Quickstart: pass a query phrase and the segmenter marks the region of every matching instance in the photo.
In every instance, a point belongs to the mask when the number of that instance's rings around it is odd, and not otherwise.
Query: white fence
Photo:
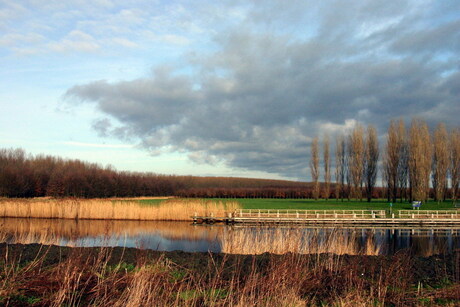
[[[296,219],[327,219],[334,218],[339,219],[346,218],[350,219],[369,218],[385,218],[386,216],[385,210],[296,210],[288,209],[290,210],[247,209],[240,209],[233,212],[233,217],[238,218],[273,218]]]
[[[459,219],[460,217],[460,211],[456,210],[400,210],[399,213],[399,218],[426,219]]]

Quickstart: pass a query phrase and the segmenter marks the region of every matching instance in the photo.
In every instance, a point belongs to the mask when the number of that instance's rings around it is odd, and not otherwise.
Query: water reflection
[[[310,253],[361,254],[369,255],[392,254],[403,249],[411,249],[415,254],[423,256],[451,253],[460,247],[460,228],[430,228],[419,229],[409,228],[371,228],[297,227],[250,227],[215,225],[211,226],[196,226],[181,222],[114,221],[95,220],[29,219],[0,218],[0,242],[17,243],[37,243],[67,246],[118,246],[133,247],[166,251],[178,250],[196,252],[204,252],[208,251],[238,254],[257,254],[268,252],[281,254],[287,252]]]

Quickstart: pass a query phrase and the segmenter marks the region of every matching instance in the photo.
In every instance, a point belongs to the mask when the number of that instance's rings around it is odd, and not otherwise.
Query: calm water
[[[392,254],[400,250],[410,249],[416,254],[426,256],[437,254],[451,253],[455,250],[460,250],[460,228],[443,229],[429,228],[396,228],[390,229],[374,228],[356,228],[268,227],[227,226],[223,225],[203,226],[180,222],[97,221],[89,221],[33,219],[0,219],[0,241],[11,243],[37,243],[76,247],[105,246],[123,246],[168,251],[178,250],[193,252],[219,252],[241,254],[257,254],[266,252],[277,253],[293,252],[306,253],[329,252],[339,254]]]

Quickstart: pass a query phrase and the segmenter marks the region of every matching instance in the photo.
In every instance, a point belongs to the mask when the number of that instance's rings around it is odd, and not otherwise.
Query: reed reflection
[[[29,244],[38,243],[50,245],[91,247],[92,246],[118,246],[133,247],[166,251],[178,250],[192,252],[219,252],[235,254],[260,254],[266,252],[280,254],[289,253],[321,253],[375,255],[393,254],[400,250],[409,249],[415,254],[422,256],[451,253],[460,248],[460,229],[420,229],[404,228],[392,229],[313,227],[308,228],[276,227],[251,227],[215,225],[211,226],[195,226],[185,222],[85,220],[39,219],[3,218],[0,222],[0,242]]]
[[[88,247],[95,246],[119,246],[161,250],[168,251],[172,250],[195,251],[208,251],[221,252],[216,239],[222,227],[201,227],[193,226],[188,223],[180,222],[147,221],[97,220],[75,220],[53,219],[33,219],[5,218],[0,220],[0,242],[25,244],[36,243],[51,245],[69,246],[73,247],[78,246]]]

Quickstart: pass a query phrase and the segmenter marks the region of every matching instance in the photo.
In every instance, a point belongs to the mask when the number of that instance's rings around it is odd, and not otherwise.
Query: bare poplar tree
[[[378,168],[379,148],[378,141],[377,132],[374,126],[369,125],[367,131],[365,142],[364,167],[364,178],[367,201],[369,202],[371,201],[373,192],[376,182]]]
[[[425,196],[423,200],[427,201],[429,197],[430,187],[430,179],[432,159],[432,150],[431,139],[428,126],[424,121],[421,127],[422,147],[421,155],[422,169],[422,179]]]
[[[397,179],[400,197],[400,201],[403,202],[403,196],[407,201],[407,196],[408,174],[409,170],[408,169],[408,157],[409,151],[408,146],[407,135],[405,127],[403,120],[398,120],[398,133],[401,141],[399,161]]]
[[[460,129],[456,129],[451,131],[450,138],[450,174],[452,190],[452,199],[456,202],[459,191],[460,175]]]
[[[449,140],[448,133],[443,123],[440,123],[437,127],[433,135],[433,146],[432,169],[432,184],[435,194],[435,200],[439,202],[445,199],[445,195],[447,190],[447,176],[449,168]]]
[[[417,119],[413,119],[410,128],[409,149],[409,161],[408,159],[411,196],[411,200],[416,200],[427,201],[429,194],[429,185],[431,169],[431,147],[430,136],[427,125],[424,121]]]
[[[331,175],[330,170],[330,162],[329,141],[329,136],[325,135],[323,146],[323,150],[324,168],[324,183],[325,181],[324,190],[324,198],[329,200],[330,194]]]
[[[386,175],[387,183],[387,188],[389,195],[389,200],[396,202],[397,195],[398,189],[398,172],[400,165],[401,156],[404,139],[400,129],[401,125],[404,129],[404,125],[401,119],[399,122],[398,122],[392,120],[388,129],[388,133],[387,140],[384,152],[384,170]]]
[[[345,139],[343,135],[338,135],[336,138],[335,162],[335,178],[336,184],[335,189],[336,199],[341,198],[343,202],[344,193],[344,189],[346,173],[346,144]]]
[[[319,198],[319,158],[318,141],[318,137],[315,137],[312,142],[311,147],[311,153],[310,168],[311,172],[312,180],[314,184],[313,189],[313,197],[315,200]]]
[[[357,125],[353,130],[349,138],[348,163],[349,171],[351,186],[351,197],[356,198],[362,199],[362,190],[364,163],[364,143],[363,136],[364,134],[362,125]]]
[[[382,188],[385,187],[383,197],[390,201],[390,196],[388,180],[389,175],[388,173],[388,169],[386,166],[386,161],[387,157],[385,151],[383,154],[383,158],[382,171],[381,169],[382,176],[381,180],[382,184]]]

